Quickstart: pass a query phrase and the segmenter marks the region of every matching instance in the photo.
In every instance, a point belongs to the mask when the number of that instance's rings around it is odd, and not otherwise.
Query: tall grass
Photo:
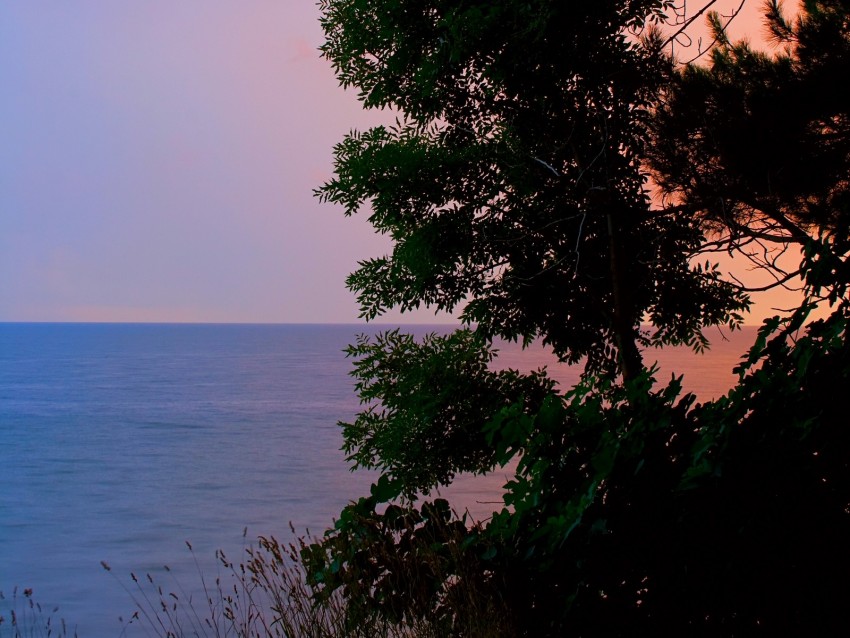
[[[212,580],[204,573],[190,543],[186,543],[196,567],[198,582],[188,588],[167,565],[163,575],[129,573],[129,581],[121,580],[107,563],[102,562],[103,568],[112,574],[116,581],[127,593],[135,609],[125,624],[124,633],[130,633],[136,625],[146,634],[170,638],[189,636],[250,638],[272,636],[316,638],[328,636],[341,636],[342,606],[332,604],[319,607],[312,604],[304,573],[298,561],[298,549],[303,539],[285,545],[273,538],[259,537],[257,548],[247,547],[242,562],[234,563],[220,550],[216,551],[215,558],[221,570]],[[200,593],[202,600],[196,598]]]
[[[300,553],[313,539],[296,535],[292,529],[294,541],[283,543],[272,537],[259,537],[256,546],[245,547],[241,562],[231,562],[220,549],[215,555],[219,569],[214,578],[204,573],[190,543],[186,543],[195,566],[197,581],[188,586],[166,565],[159,574],[119,576],[105,561],[101,564],[127,594],[133,610],[123,623],[122,636],[137,635],[177,638],[199,637],[212,638],[447,638],[452,635],[473,638],[498,638],[514,636],[505,607],[491,591],[473,585],[479,581],[471,575],[456,574],[445,579],[451,584],[440,603],[443,610],[450,609],[456,620],[449,629],[445,623],[426,618],[408,618],[398,623],[375,617],[352,624],[351,601],[339,590],[321,595],[309,584]],[[64,619],[55,617],[59,608],[46,611],[34,600],[32,590],[14,588],[9,599],[0,592],[0,638],[77,638],[77,630],[69,631]],[[414,591],[418,589],[414,574],[394,574]],[[440,569],[438,560],[434,557],[431,569]],[[393,551],[377,546],[374,551]]]
[[[70,635],[77,637],[76,631],[70,634],[64,619],[56,617],[58,606],[46,611],[33,597],[33,590],[29,588],[21,589],[21,596],[17,587],[12,590],[11,598],[7,598],[0,590],[0,638],[44,638],[56,636],[60,638],[64,638]]]
[[[340,590],[321,597],[309,584],[299,555],[310,539],[293,535],[295,540],[285,544],[272,537],[259,537],[256,547],[247,547],[240,563],[231,562],[220,550],[215,555],[222,572],[211,581],[203,574],[190,543],[186,543],[195,563],[199,581],[194,590],[203,592],[203,600],[199,601],[188,592],[173,572],[166,567],[161,576],[130,574],[129,581],[121,580],[106,563],[101,563],[128,594],[135,609],[123,628],[126,634],[138,629],[140,633],[168,638],[196,636],[220,638],[256,638],[273,637],[296,638],[447,638],[451,635],[461,635],[470,638],[493,638],[514,635],[503,608],[489,595],[470,587],[463,588],[453,587],[451,596],[444,601],[461,620],[451,632],[429,619],[412,619],[397,623],[375,618],[352,625],[348,611],[350,603]]]

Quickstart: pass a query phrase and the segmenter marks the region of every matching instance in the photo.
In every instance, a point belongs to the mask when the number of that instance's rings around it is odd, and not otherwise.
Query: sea
[[[93,638],[146,635],[132,618],[138,594],[130,575],[178,578],[185,591],[198,590],[202,576],[212,581],[222,569],[214,554],[219,550],[238,563],[260,534],[290,540],[293,532],[321,534],[347,502],[367,494],[375,474],[349,470],[338,422],[351,420],[360,409],[344,348],[362,333],[374,333],[390,327],[375,325],[100,324],[0,323],[0,617],[0,638],[13,635],[10,612],[16,608],[19,623],[35,619],[22,635],[46,635],[37,624],[51,617],[54,636],[63,618],[69,635]],[[732,370],[755,338],[754,327],[731,333],[711,332],[712,349],[701,356],[682,348],[647,351],[644,359],[659,362],[659,381],[682,373],[684,387],[704,401],[724,394],[735,380]],[[463,476],[441,494],[459,511],[481,521],[499,508],[501,489],[510,471],[505,469],[484,477]],[[530,370],[545,366],[564,389],[576,383],[581,369],[562,365],[543,346],[501,343],[494,367]],[[443,325],[401,327],[419,336],[452,329]]]

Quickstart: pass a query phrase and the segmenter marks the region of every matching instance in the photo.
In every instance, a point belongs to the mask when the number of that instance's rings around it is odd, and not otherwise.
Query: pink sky
[[[331,175],[331,147],[352,128],[362,128],[381,119],[379,114],[363,114],[353,96],[339,89],[329,67],[315,52],[322,39],[313,0],[149,0],[145,2],[13,0],[0,4],[0,82],[4,88],[0,120],[0,321],[356,322],[357,306],[343,281],[359,259],[383,253],[389,244],[373,234],[364,217],[345,219],[335,207],[319,204],[310,191]],[[771,306],[792,303],[770,299],[748,322],[758,322]],[[432,312],[405,316],[410,321],[434,321]]]

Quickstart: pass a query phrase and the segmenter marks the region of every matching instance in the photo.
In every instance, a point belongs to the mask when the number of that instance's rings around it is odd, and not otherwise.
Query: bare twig
[[[726,29],[742,10],[746,0],[741,0],[738,8],[728,15],[722,16],[727,19],[725,23],[709,44],[705,49],[701,49],[701,42],[698,47],[698,51],[697,55],[683,63],[685,65],[691,64],[711,50],[718,41],[722,33],[725,35]]]
[[[709,8],[715,4],[719,0],[710,0],[705,6],[689,18],[686,18],[682,24],[683,25],[663,42],[662,48],[677,40],[677,38],[687,30],[693,22],[706,12]]]

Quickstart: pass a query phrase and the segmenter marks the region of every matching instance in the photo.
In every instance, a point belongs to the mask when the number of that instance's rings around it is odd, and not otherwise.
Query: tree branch
[[[710,0],[703,8],[698,11],[690,18],[685,19],[680,28],[665,40],[661,46],[662,49],[674,41],[689,28],[692,23],[707,11],[711,7],[719,0]]]

